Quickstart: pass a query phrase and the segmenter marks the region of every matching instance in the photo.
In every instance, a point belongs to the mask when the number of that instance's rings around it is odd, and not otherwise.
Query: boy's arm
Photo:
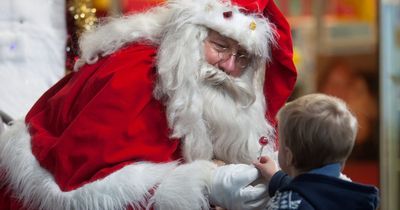
[[[273,197],[278,189],[285,186],[291,182],[292,180],[293,179],[281,170],[277,172],[271,177],[268,188],[269,196],[272,197]]]

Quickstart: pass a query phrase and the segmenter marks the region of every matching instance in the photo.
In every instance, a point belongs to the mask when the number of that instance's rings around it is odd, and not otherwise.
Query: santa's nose
[[[236,55],[232,54],[228,59],[220,62],[218,66],[222,70],[226,73],[232,76],[236,77],[240,76],[240,69],[236,64]]]

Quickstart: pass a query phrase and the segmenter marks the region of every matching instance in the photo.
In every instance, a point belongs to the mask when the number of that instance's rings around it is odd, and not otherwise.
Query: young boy
[[[262,175],[269,183],[269,193],[271,198],[266,209],[308,209],[329,210],[376,209],[378,204],[378,191],[376,187],[363,185],[344,180],[339,177],[346,160],[350,154],[354,144],[357,131],[357,120],[347,108],[344,102],[340,99],[321,94],[312,94],[300,98],[286,105],[278,114],[278,129],[280,141],[280,146],[278,156],[278,161],[282,171],[278,171],[276,164],[271,158],[263,156],[254,165],[260,170]]]

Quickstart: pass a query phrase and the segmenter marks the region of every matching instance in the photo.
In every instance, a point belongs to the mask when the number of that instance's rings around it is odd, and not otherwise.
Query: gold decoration
[[[254,31],[255,30],[257,26],[255,22],[253,21],[252,21],[249,26],[252,31]]]
[[[103,12],[107,12],[111,6],[111,0],[92,0],[92,6],[98,10],[98,11]]]
[[[81,33],[94,27],[94,26],[97,21],[96,13],[96,9],[92,7],[92,1],[90,0],[72,0],[69,5],[68,9],[71,14],[74,18],[76,27],[77,27],[77,34],[80,35]]]

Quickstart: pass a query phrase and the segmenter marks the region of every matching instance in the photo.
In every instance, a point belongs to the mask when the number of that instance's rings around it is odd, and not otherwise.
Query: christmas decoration
[[[96,8],[92,7],[92,3],[91,0],[73,0],[71,4],[69,5],[68,10],[71,14],[75,20],[75,24],[78,28],[77,34],[78,33],[79,34],[86,30],[88,30],[92,28],[96,22],[97,21],[96,12]]]
[[[111,5],[111,0],[92,0],[92,4],[95,9],[96,7],[96,14],[101,13],[106,14],[109,9]]]
[[[94,27],[98,19],[96,15],[98,10],[95,8],[93,6],[92,0],[70,0],[67,4],[67,16],[68,34],[66,50],[66,67],[67,71],[72,70],[76,60],[78,59],[79,50],[78,41],[80,36],[84,31],[89,30]]]
[[[255,22],[253,20],[250,24],[250,26],[249,26],[252,31],[254,31],[255,30],[257,26]]]

